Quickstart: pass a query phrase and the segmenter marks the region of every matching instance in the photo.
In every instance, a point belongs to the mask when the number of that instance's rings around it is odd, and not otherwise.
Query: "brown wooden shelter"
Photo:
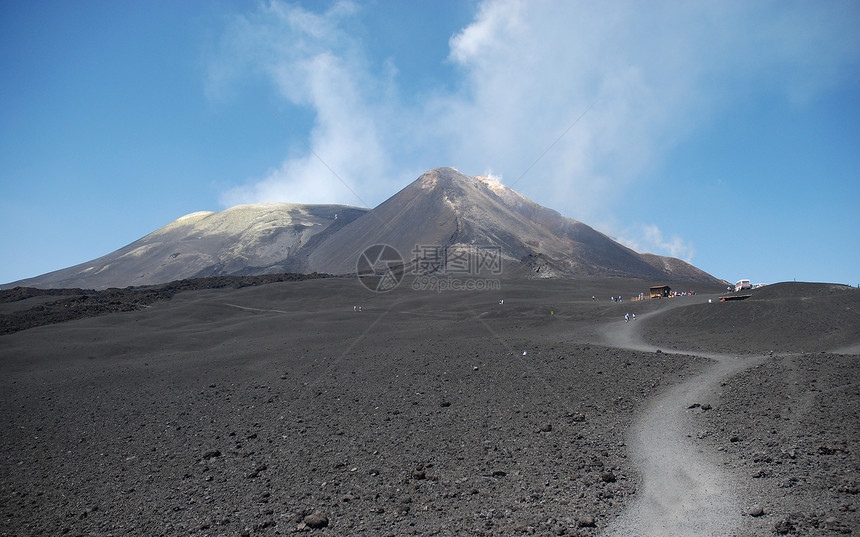
[[[671,289],[668,285],[664,285],[660,286],[656,286],[650,287],[650,298],[668,297],[670,293]]]

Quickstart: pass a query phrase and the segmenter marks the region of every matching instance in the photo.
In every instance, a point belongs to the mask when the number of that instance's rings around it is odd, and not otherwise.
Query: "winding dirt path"
[[[732,482],[733,477],[725,470],[692,438],[695,427],[691,420],[692,412],[687,408],[692,404],[715,400],[722,381],[760,362],[765,357],[737,356],[711,353],[681,353],[671,350],[670,353],[700,356],[714,361],[699,374],[673,387],[652,402],[635,425],[629,437],[628,448],[635,466],[641,472],[643,484],[630,508],[603,532],[604,536],[620,537],[723,536],[738,535],[743,525],[742,515],[744,506]],[[663,309],[641,316],[637,321],[610,323],[602,333],[605,343],[610,346],[655,353],[658,348],[644,343],[641,336],[642,321],[667,310]]]

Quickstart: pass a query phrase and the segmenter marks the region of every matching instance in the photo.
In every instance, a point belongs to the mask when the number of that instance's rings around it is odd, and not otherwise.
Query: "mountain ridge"
[[[154,284],[193,277],[265,274],[278,272],[355,274],[357,259],[364,249],[375,244],[386,244],[398,251],[408,267],[413,268],[422,261],[420,254],[433,250],[454,256],[479,248],[491,249],[499,256],[500,276],[519,278],[639,277],[660,281],[685,280],[719,283],[724,282],[681,260],[652,254],[638,253],[581,222],[540,205],[490,177],[465,175],[453,168],[444,167],[430,170],[373,209],[336,205],[308,205],[272,202],[236,206],[219,212],[201,211],[185,215],[123,248],[89,262],[14,283],[36,287],[74,287],[99,288]]]
[[[336,222],[345,222],[368,210],[344,205],[307,205],[288,203],[267,202],[235,206],[220,212],[200,211],[185,215],[122,248],[93,260],[32,278],[16,281],[12,285],[46,288],[63,288],[74,287],[96,289],[158,284],[176,280],[206,276],[258,274],[289,271],[282,269],[301,246]]]

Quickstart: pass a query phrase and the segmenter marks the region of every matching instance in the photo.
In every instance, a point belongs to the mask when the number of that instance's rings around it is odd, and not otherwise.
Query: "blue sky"
[[[492,174],[529,198],[598,229],[638,251],[677,256],[720,278],[761,282],[796,280],[860,284],[860,5],[855,2],[623,2],[534,1],[436,2],[219,2],[5,2],[0,5],[0,175],[1,283],[29,277],[96,258],[127,244],[185,214],[259,200],[375,206],[432,167],[452,166],[469,175]]]

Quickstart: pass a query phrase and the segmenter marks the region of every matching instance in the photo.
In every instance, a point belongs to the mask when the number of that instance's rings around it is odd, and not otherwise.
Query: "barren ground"
[[[316,535],[752,535],[775,534],[830,535],[858,528],[860,383],[856,345],[860,342],[860,291],[842,287],[784,284],[762,289],[746,302],[717,302],[716,289],[697,289],[696,296],[617,304],[607,298],[645,293],[650,282],[619,280],[563,282],[503,282],[500,292],[415,292],[405,285],[388,294],[371,294],[353,280],[329,279],[180,292],[142,309],[35,327],[0,337],[0,477],[0,535],[285,535],[304,530]],[[46,304],[45,297],[30,297],[30,303],[3,304],[3,314]],[[679,496],[675,478],[699,492]],[[622,315],[629,310],[639,318],[625,325]]]

